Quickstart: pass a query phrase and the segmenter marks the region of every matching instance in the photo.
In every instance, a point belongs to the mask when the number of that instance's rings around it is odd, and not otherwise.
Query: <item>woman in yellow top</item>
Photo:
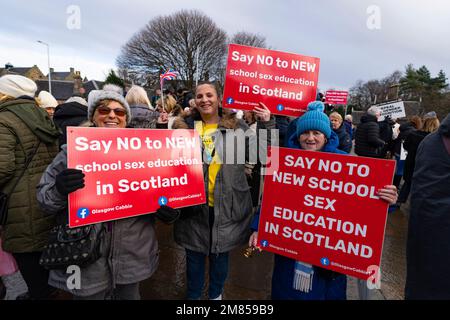
[[[180,218],[174,224],[174,236],[177,243],[185,248],[186,252],[187,280],[187,299],[200,299],[203,291],[206,258],[209,258],[209,288],[208,293],[209,299],[221,300],[224,285],[228,272],[228,253],[234,248],[245,243],[248,238],[248,229],[253,216],[251,196],[245,173],[245,163],[239,163],[236,159],[236,150],[244,150],[236,138],[237,129],[245,131],[249,129],[245,122],[236,118],[235,114],[223,110],[221,115],[219,108],[220,98],[218,92],[213,83],[205,83],[197,86],[195,93],[195,103],[199,116],[197,121],[191,117],[175,121],[174,128],[195,128],[201,137],[203,153],[205,190],[209,200],[205,204],[182,209]],[[275,121],[271,118],[269,109],[261,102],[254,110],[258,118],[258,129],[275,129]],[[245,149],[247,155],[249,143],[247,139]],[[227,156],[226,152],[232,152],[234,157]],[[230,158],[234,158],[232,163],[228,163]]]

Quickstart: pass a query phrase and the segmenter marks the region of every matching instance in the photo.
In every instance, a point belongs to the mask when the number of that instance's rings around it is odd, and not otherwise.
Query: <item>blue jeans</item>
[[[207,256],[204,254],[186,249],[187,284],[187,299],[192,300],[197,300],[201,298],[205,277],[205,268],[206,256],[209,260],[209,286],[208,295],[210,299],[214,299],[221,295],[223,291],[224,284],[228,274],[228,267],[229,253],[211,254]]]

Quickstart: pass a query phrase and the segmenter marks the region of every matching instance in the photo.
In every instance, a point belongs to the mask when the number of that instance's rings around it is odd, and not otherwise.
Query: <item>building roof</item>
[[[91,80],[87,82],[84,82],[83,85],[84,90],[85,88],[85,92],[86,98],[91,90],[101,90],[104,84],[104,82],[99,81],[95,80]]]
[[[52,72],[51,74],[51,78],[55,80],[65,80],[69,75],[70,77],[71,72]],[[48,78],[48,75],[47,76]]]
[[[57,100],[64,101],[73,96],[74,90],[74,81],[53,80],[51,81],[52,89],[52,94],[55,98]],[[34,81],[36,82],[38,89],[36,93],[38,94],[41,90],[49,91],[48,80],[38,80]]]
[[[12,67],[14,68],[5,69],[7,68],[0,68],[0,73],[2,73],[6,71],[10,74],[15,74],[25,76],[28,71],[34,67],[16,67],[18,68]]]

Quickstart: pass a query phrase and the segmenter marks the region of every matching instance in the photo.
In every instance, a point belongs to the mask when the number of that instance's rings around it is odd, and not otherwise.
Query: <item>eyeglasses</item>
[[[114,112],[116,116],[122,117],[126,115],[126,111],[127,110],[118,108],[116,109],[111,109],[107,107],[100,107],[97,109],[99,114],[104,115],[108,115],[112,111]]]

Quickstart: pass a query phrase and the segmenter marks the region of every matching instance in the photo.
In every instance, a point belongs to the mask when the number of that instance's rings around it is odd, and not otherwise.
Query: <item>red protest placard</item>
[[[223,104],[225,108],[252,110],[261,102],[265,103],[273,114],[292,116],[301,116],[309,102],[316,100],[316,93],[320,59],[318,58],[283,52],[239,45],[229,44]]]
[[[380,265],[388,204],[376,196],[377,190],[392,183],[392,179],[395,165],[394,161],[293,149],[272,147],[271,153],[279,153],[279,163],[277,169],[269,169],[265,178],[263,198],[259,225],[258,242],[263,249],[300,261],[336,271],[366,280]]]
[[[176,208],[206,203],[199,136],[192,130],[161,130],[69,127],[68,132],[68,167],[82,170],[85,174],[85,187],[69,194],[69,226],[73,227],[125,218],[153,212],[161,205],[167,205]]]
[[[325,100],[326,98],[325,103],[332,104],[336,104],[345,105],[347,104],[348,92],[346,91],[326,91]]]

